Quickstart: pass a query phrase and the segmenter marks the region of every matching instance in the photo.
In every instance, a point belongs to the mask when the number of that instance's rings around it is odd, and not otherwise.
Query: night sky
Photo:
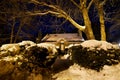
[[[22,26],[21,30],[19,34],[19,37],[18,42],[24,40],[29,40],[36,41],[34,40],[38,37],[39,33],[42,33],[42,37],[43,37],[47,34],[52,33],[73,33],[77,32],[77,29],[68,21],[63,18],[58,18],[55,16],[51,14],[46,14],[48,15],[38,16],[33,16],[30,22],[27,22],[23,25]],[[119,37],[120,31],[120,9],[119,0],[116,0],[113,4],[108,1],[107,3],[104,7],[105,13],[105,22],[107,38],[107,41],[114,42],[119,42],[120,36]],[[92,24],[93,31],[95,35],[96,39],[100,40],[100,29],[99,25],[100,25],[99,21],[99,17],[97,16],[97,12],[94,7],[95,6],[92,6],[89,11],[89,14]],[[4,23],[4,21],[2,21],[3,14],[1,13],[2,15],[0,15],[0,35],[1,43],[4,42],[9,42],[10,32],[11,34],[11,28],[8,24],[8,23]],[[21,22],[19,18],[14,21],[16,21],[14,26],[15,26],[14,32],[14,36],[17,32]],[[84,25],[83,19],[82,18],[80,13],[79,17],[78,15],[75,16],[78,16],[78,18],[75,18],[73,15],[73,19],[78,23],[82,25]],[[32,11],[34,9],[35,5],[33,3],[30,3],[26,4],[27,8],[25,8],[29,11]],[[46,7],[38,7],[41,9],[46,9]],[[85,36],[83,32],[83,36],[85,39]],[[1,3],[2,1],[0,3],[1,4],[3,5],[5,3]],[[76,6],[72,5],[70,6],[74,7]],[[0,12],[3,12],[2,9]],[[12,22],[8,22],[10,23]],[[9,18],[9,15],[8,16]],[[110,19],[107,19],[108,18]]]

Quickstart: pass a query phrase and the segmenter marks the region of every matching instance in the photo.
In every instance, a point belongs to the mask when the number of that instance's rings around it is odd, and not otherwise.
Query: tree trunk
[[[106,41],[106,34],[105,30],[104,17],[103,8],[101,7],[99,8],[98,9],[99,18],[100,22],[101,34],[101,39],[102,41]]]
[[[91,21],[90,21],[87,8],[83,8],[82,11],[84,22],[86,27],[85,32],[85,33],[87,37],[87,39],[95,39],[95,37],[93,33],[93,31],[91,25]]]
[[[68,15],[66,19],[73,25],[77,28],[78,28],[78,30],[84,31],[86,27],[87,26],[82,26],[77,23],[69,16]]]
[[[21,25],[19,27],[14,40],[14,42],[15,44],[17,40],[22,27],[22,22]]]
[[[13,19],[13,22],[11,28],[11,34],[10,39],[10,43],[13,43],[14,31],[15,19]]]
[[[107,0],[103,0],[101,3],[99,0],[94,0],[94,3],[98,11],[99,18],[101,31],[101,39],[102,41],[106,41],[106,37],[105,26],[104,21],[105,23],[104,16],[104,12],[103,7],[106,1]]]

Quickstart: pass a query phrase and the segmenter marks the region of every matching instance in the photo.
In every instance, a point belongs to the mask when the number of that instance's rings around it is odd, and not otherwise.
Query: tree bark
[[[83,8],[82,11],[84,22],[86,27],[85,32],[85,33],[87,37],[87,39],[95,39],[95,37],[93,33],[93,31],[91,25],[91,21],[90,21],[87,8]]]
[[[77,28],[78,28],[78,30],[84,31],[86,27],[84,26],[82,26],[75,22],[71,17],[67,15],[67,18],[66,18],[71,24]]]
[[[105,26],[104,21],[105,23],[104,16],[104,12],[103,7],[106,1],[107,0],[103,0],[101,3],[99,0],[95,0],[94,3],[98,11],[99,19],[100,23],[100,27],[101,31],[100,29],[101,35],[101,39],[102,41],[106,41],[106,37]]]
[[[91,0],[91,1],[88,6],[87,8],[87,0],[80,0],[80,4],[78,4],[73,0],[71,0],[73,3],[75,5],[79,8],[82,13],[84,21],[85,27],[86,27],[84,31],[85,35],[86,33],[87,39],[95,39],[95,37],[93,33],[92,26],[91,28],[91,23],[88,13],[89,9],[91,6],[93,2],[93,0]]]
[[[14,42],[15,44],[17,40],[22,27],[21,25],[20,25],[15,37]]]
[[[13,43],[14,31],[15,19],[13,17],[13,22],[11,28],[11,34],[10,39],[10,43]]]
[[[101,34],[101,39],[102,41],[106,41],[106,37],[105,26],[104,21],[105,23],[104,18],[104,14],[102,6],[99,8],[98,9],[99,18],[100,22]]]

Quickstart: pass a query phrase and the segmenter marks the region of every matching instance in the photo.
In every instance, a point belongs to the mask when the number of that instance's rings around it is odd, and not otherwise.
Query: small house
[[[41,40],[42,42],[51,43],[55,44],[57,48],[61,50],[62,51],[63,51],[71,44],[75,45],[73,44],[79,44],[84,41],[83,37],[81,36],[77,33],[63,33],[61,34],[48,34]]]

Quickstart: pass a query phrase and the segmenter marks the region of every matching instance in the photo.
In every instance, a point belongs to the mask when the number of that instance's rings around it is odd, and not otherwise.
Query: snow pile
[[[55,45],[54,44],[46,43],[41,43],[27,47],[26,51],[25,52],[24,57],[25,55],[29,62],[30,62],[35,65],[38,65],[40,67],[51,67],[51,66],[54,62],[57,57],[58,53]]]
[[[23,45],[30,46],[35,45],[35,43],[31,41],[23,41],[19,43],[18,44],[22,46]]]
[[[17,55],[13,56],[8,56],[1,59],[0,61],[4,60],[5,61],[10,61],[14,62],[18,60],[19,58],[19,60],[23,60],[23,56],[21,55]]]
[[[68,50],[71,55],[73,62],[78,64],[84,67],[89,69],[93,69],[99,71],[104,68],[102,67],[105,65],[114,65],[119,63],[120,61],[120,50],[117,46],[113,45],[110,43],[103,41],[91,40],[87,40],[89,41],[86,41],[82,43],[80,44],[82,45],[73,46]]]
[[[7,61],[13,61],[11,62],[16,61],[19,59],[19,60],[23,60],[23,56],[24,52],[27,48],[31,46],[35,46],[36,44],[34,42],[30,41],[23,41],[19,43],[7,44],[5,44],[0,47],[0,56],[1,60],[0,61],[2,60]]]
[[[17,43],[20,44],[18,45],[25,48],[26,49],[27,49],[32,46],[36,46],[36,43],[35,43],[31,41],[24,41]]]
[[[1,46],[0,51],[0,79],[3,80],[27,80],[31,79],[34,80],[42,80],[42,75],[45,75],[49,73],[49,71],[45,69],[52,67],[51,66],[54,62],[57,57],[57,53],[58,54],[54,44],[43,43],[37,44],[31,41],[22,41],[22,42],[14,44],[6,44]],[[47,76],[50,77],[50,75]]]
[[[0,50],[3,51],[7,50],[11,52],[18,52],[16,51],[20,50],[20,48],[18,44],[5,44],[1,46]]]
[[[20,49],[19,45],[17,44],[5,44],[1,46],[0,51],[7,51],[17,53],[19,53]]]
[[[86,47],[92,50],[93,49],[97,48],[98,49],[102,49],[106,50],[109,49],[114,48],[118,49],[120,47],[115,45],[114,45],[105,41],[101,41],[93,40],[88,40],[80,44],[84,47]]]
[[[22,49],[23,46],[24,48],[23,47],[24,50],[31,46],[35,46],[36,44],[34,42],[30,41],[23,41],[19,43],[7,44],[5,44],[0,47],[0,51],[2,55],[2,53],[5,54],[3,53],[8,53],[11,52],[9,53],[19,54],[21,49]]]
[[[26,60],[30,58],[31,58],[30,55],[31,52],[32,57],[35,57],[39,59],[40,58],[36,56],[39,56],[41,57],[41,60],[43,56],[45,60],[44,59],[43,62],[45,61],[46,64],[46,60],[50,60],[50,61],[56,57],[57,57],[58,53],[55,45],[54,44],[46,43],[41,43],[37,44],[31,41],[23,41],[15,44],[5,44],[0,47],[0,56],[1,60],[10,61],[17,61],[18,59],[23,60],[25,59]],[[26,56],[27,54],[27,58]]]
[[[51,56],[54,55],[56,55],[57,51],[55,44],[47,43],[40,43],[36,45],[39,47],[46,48]]]
[[[80,46],[82,44],[71,44],[69,45],[68,45],[67,49],[68,47],[68,49],[74,46]]]
[[[76,64],[73,65],[68,68],[70,69],[65,70],[54,75],[53,76],[54,79],[57,80],[120,80],[120,76],[119,78],[120,74],[120,64],[112,66],[109,66],[105,65],[103,70],[99,72],[95,71],[96,70],[87,69]]]

